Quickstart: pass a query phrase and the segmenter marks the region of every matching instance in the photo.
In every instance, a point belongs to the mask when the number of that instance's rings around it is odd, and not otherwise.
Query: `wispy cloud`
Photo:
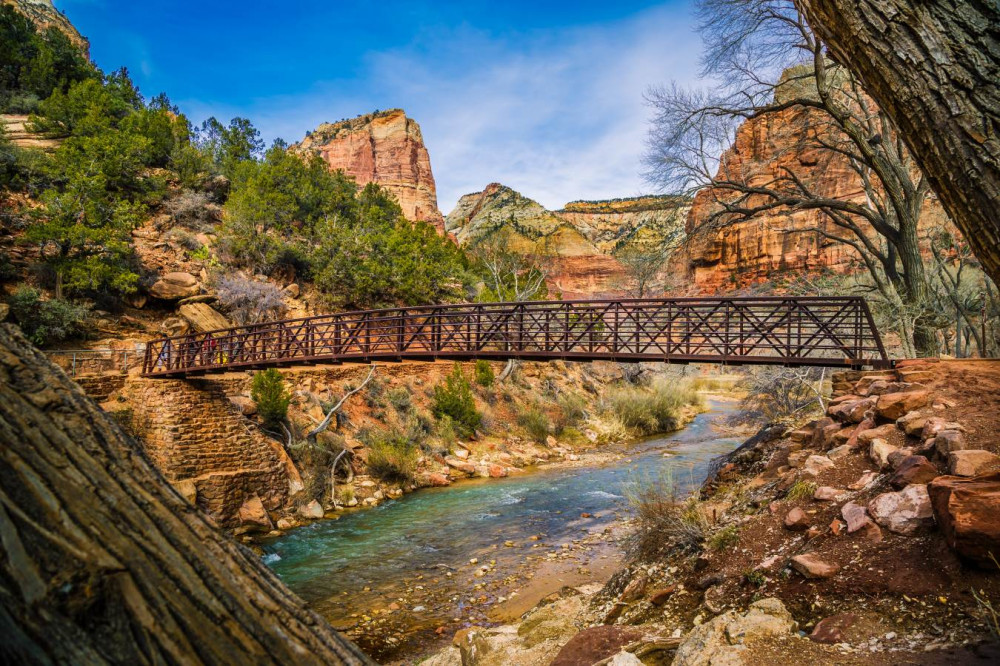
[[[600,25],[496,36],[464,26],[420,35],[411,46],[369,53],[363,60],[363,77],[317,82],[311,90],[300,95],[259,98],[248,108],[203,105],[192,99],[180,103],[194,117],[248,115],[269,139],[279,136],[293,142],[322,122],[357,115],[378,108],[402,107],[421,124],[438,187],[440,207],[447,213],[462,194],[478,190],[493,181],[502,182],[554,209],[571,200],[630,196],[647,191],[639,174],[649,112],[642,97],[647,86],[671,79],[687,82],[696,80],[700,44],[684,5],[651,9],[624,20]]]

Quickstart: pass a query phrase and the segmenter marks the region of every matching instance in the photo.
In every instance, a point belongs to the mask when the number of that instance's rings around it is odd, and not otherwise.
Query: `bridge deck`
[[[865,300],[857,297],[696,298],[647,299],[465,304],[359,311],[264,323],[150,341],[146,347],[142,375],[149,377],[172,377],[250,368],[327,363],[446,359],[594,360],[796,365],[854,367],[887,367],[891,365]]]

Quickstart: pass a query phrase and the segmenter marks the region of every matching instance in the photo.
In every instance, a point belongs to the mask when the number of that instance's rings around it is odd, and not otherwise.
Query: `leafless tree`
[[[674,85],[652,89],[648,96],[656,112],[646,158],[650,180],[667,189],[691,191],[710,186],[713,209],[705,225],[718,227],[769,214],[818,210],[826,223],[800,229],[852,247],[870,277],[872,285],[885,300],[916,312],[913,329],[900,332],[921,354],[937,351],[931,313],[927,306],[929,283],[921,255],[918,227],[929,184],[916,167],[892,122],[870,99],[850,72],[828,58],[824,47],[799,14],[791,0],[700,0],[701,31],[709,50],[702,73],[715,84],[706,90],[688,91]],[[795,137],[794,152],[815,155],[814,169],[845,165],[857,178],[863,192],[857,197],[832,196],[815,188],[797,160],[783,159],[773,176],[763,181],[744,158],[725,151],[734,143],[739,125],[748,120],[789,113],[803,113],[803,134]]]
[[[241,276],[226,276],[219,280],[217,291],[220,306],[226,311],[232,321],[238,325],[244,325],[280,319],[286,310],[282,291],[272,283],[255,281]]]
[[[523,302],[544,299],[547,294],[548,260],[552,258],[541,248],[529,253],[521,253],[512,249],[509,236],[497,232],[472,246],[471,253],[483,270],[485,284],[479,295],[479,300],[487,302]],[[496,380],[503,382],[511,376],[517,368],[517,362],[511,358]]]

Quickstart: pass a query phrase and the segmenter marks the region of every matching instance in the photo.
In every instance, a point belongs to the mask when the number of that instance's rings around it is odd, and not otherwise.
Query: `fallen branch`
[[[348,398],[362,390],[373,378],[377,369],[377,365],[373,364],[367,378],[357,387],[346,393],[337,404],[332,407],[323,420],[318,426],[306,434],[306,439],[312,440],[319,434],[327,429],[332,418],[341,408]]]

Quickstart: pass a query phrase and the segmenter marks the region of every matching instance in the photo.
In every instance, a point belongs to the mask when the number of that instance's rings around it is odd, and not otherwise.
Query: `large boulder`
[[[937,468],[924,457],[916,455],[910,455],[902,460],[895,472],[890,478],[889,483],[893,488],[900,489],[913,484],[926,484],[941,475]]]
[[[912,535],[933,526],[935,522],[934,515],[926,485],[913,484],[900,491],[881,494],[873,499],[868,506],[868,512],[879,525],[899,534]]]
[[[918,390],[893,393],[886,393],[879,396],[875,411],[879,417],[895,422],[899,418],[911,411],[922,408],[927,405],[930,399],[930,392],[926,390]]]
[[[838,421],[849,423],[861,423],[876,405],[877,398],[873,397],[868,397],[851,400],[842,401],[830,407],[827,412],[829,416]]]
[[[273,525],[269,516],[258,494],[254,494],[247,498],[241,506],[238,513],[240,521],[243,526],[265,531],[269,531],[273,529]]]
[[[200,286],[196,277],[187,272],[173,272],[162,275],[149,289],[150,295],[163,300],[178,300],[194,296],[200,293]]]
[[[979,476],[994,472],[1000,471],[1000,456],[984,450],[959,450],[948,453],[948,467],[950,475],[968,477]]]
[[[889,467],[889,456],[899,448],[892,445],[884,439],[877,438],[871,441],[869,449],[869,456],[872,462],[880,469],[885,469]]]
[[[562,647],[550,666],[590,666],[596,662],[613,657],[624,647],[642,638],[644,634],[643,630],[636,627],[609,625],[600,625],[585,629],[574,636]]]
[[[962,558],[988,569],[995,570],[997,565],[994,557],[1000,560],[1000,472],[972,478],[948,476],[937,477],[928,487],[934,514],[948,543]]]
[[[747,645],[759,640],[779,636],[788,636],[797,629],[797,624],[779,599],[768,598],[753,603],[745,613],[729,611],[693,629],[679,646],[673,661],[673,666],[713,666],[742,663],[740,655],[745,653]]]
[[[182,318],[187,321],[195,332],[203,333],[228,328],[231,324],[224,316],[209,305],[205,303],[190,303],[180,306],[178,311]]]
[[[862,430],[857,434],[857,442],[861,445],[867,446],[875,439],[889,439],[898,430],[894,424],[886,424],[881,426]]]
[[[941,456],[946,458],[953,452],[965,450],[967,447],[965,436],[963,432],[953,429],[946,429],[938,432],[933,441],[935,449]]]

